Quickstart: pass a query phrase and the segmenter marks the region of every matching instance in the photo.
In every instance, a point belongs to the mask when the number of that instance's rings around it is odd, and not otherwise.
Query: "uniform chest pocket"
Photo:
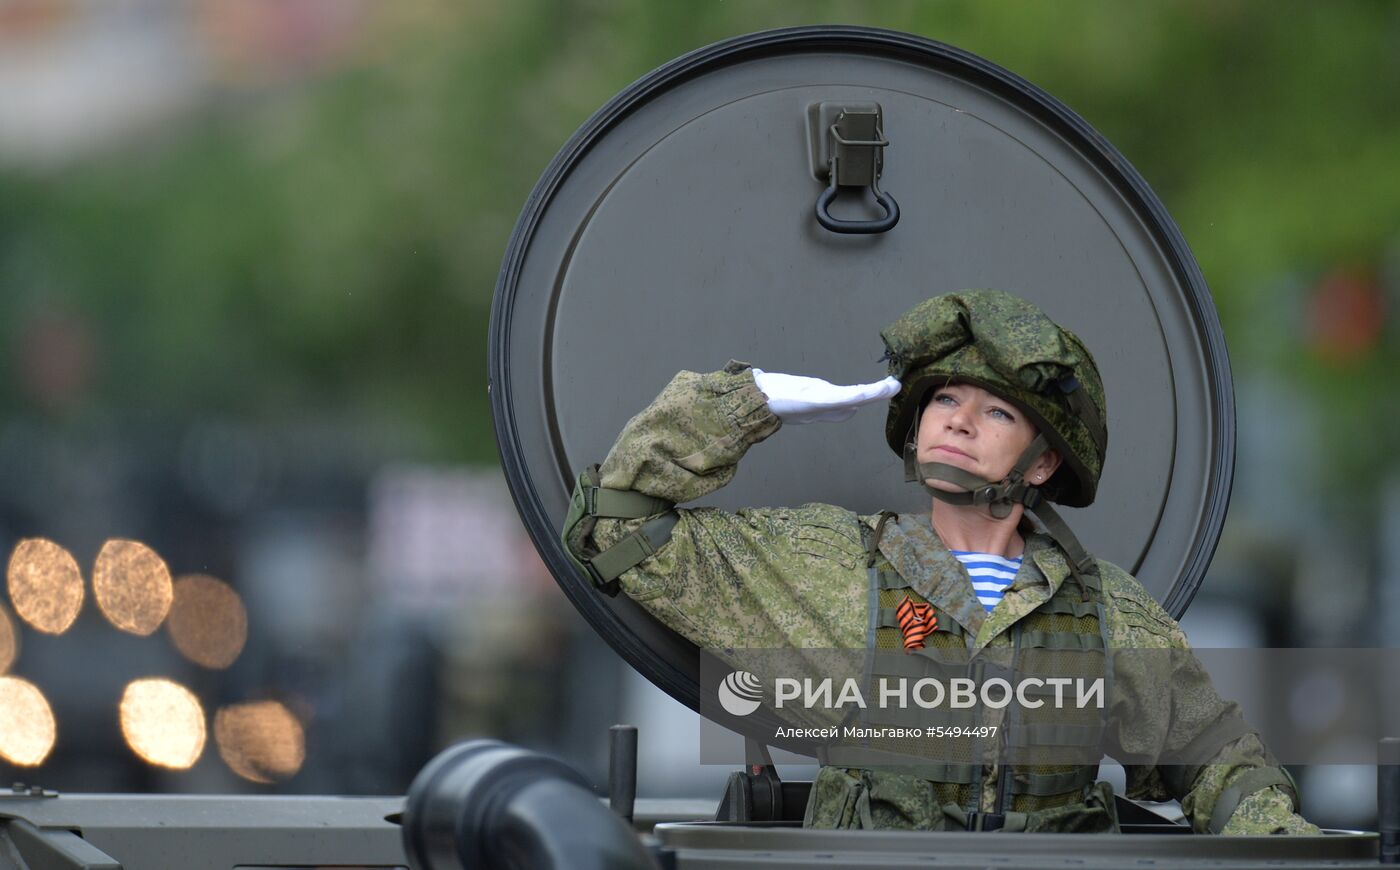
[[[864,556],[864,551],[856,529],[848,531],[822,523],[808,520],[800,523],[796,531],[795,548],[799,553],[819,559],[833,561],[848,569],[855,568]]]

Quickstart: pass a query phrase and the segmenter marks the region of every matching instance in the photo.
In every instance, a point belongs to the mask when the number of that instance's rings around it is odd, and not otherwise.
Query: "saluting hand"
[[[900,381],[892,375],[876,383],[838,386],[820,378],[768,372],[753,367],[752,371],[756,385],[768,400],[768,406],[784,423],[835,422],[844,420],[854,415],[861,406],[893,397],[900,390]]]

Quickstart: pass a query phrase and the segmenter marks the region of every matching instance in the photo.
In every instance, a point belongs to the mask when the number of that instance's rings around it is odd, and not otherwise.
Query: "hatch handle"
[[[878,189],[877,185],[870,185],[877,203],[885,210],[885,216],[879,219],[865,220],[846,220],[833,217],[829,212],[829,206],[837,197],[839,190],[833,173],[833,182],[819,197],[816,204],[816,218],[823,227],[832,232],[846,234],[874,234],[886,232],[897,224],[900,217],[898,205],[892,196]]]
[[[829,231],[842,234],[873,234],[886,232],[897,224],[900,215],[898,205],[893,197],[879,188],[879,179],[882,173],[884,149],[890,144],[883,131],[882,109],[878,103],[847,104],[824,102],[809,107],[809,126],[814,173],[829,183],[817,199],[815,211],[818,222]],[[844,220],[831,215],[830,208],[843,188],[869,188],[884,213],[882,218],[867,220]]]

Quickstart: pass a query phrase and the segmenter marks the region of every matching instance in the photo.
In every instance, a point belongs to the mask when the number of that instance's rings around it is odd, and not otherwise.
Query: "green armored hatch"
[[[490,374],[496,432],[511,492],[539,550],[573,603],[628,662],[674,697],[697,709],[697,651],[625,598],[600,596],[569,564],[556,537],[577,471],[602,459],[626,420],[646,405],[677,370],[711,371],[736,357],[768,370],[819,376],[838,383],[868,382],[884,376],[879,329],[923,298],[961,288],[994,286],[1030,299],[1085,340],[1104,374],[1111,436],[1098,501],[1064,515],[1089,551],[1131,570],[1177,618],[1185,611],[1203,578],[1222,526],[1233,473],[1234,413],[1228,358],[1209,291],[1180,233],[1144,181],[1115,149],[1063,104],[1016,76],[964,51],[906,34],[850,27],[809,27],[743,36],[693,52],[640,79],[597,112],[555,157],[526,204],[505,257],[492,312]],[[830,502],[866,514],[882,508],[927,510],[927,501],[883,442],[882,415],[868,411],[840,425],[789,428],[748,455],[735,481],[705,503],[727,508]]]

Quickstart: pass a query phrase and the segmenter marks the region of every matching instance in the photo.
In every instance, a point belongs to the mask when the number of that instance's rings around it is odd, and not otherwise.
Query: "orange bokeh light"
[[[13,665],[18,658],[19,650],[19,635],[5,608],[0,604],[0,674],[6,673]]]
[[[138,541],[114,539],[106,542],[99,553],[93,571],[94,594],[100,610],[116,628],[144,637],[154,632],[165,618],[173,600],[172,582],[168,567],[155,551]]]
[[[197,698],[186,688],[165,678],[148,678],[131,682],[124,691],[119,707],[121,729],[128,746],[142,759],[153,765],[175,769],[188,769],[200,758],[206,742],[205,713]]]
[[[20,541],[13,550],[7,570],[7,582],[11,601],[18,616],[37,630],[49,634],[62,634],[71,626],[81,609],[84,596],[83,580],[76,561],[66,549],[46,539],[33,538]]]
[[[234,773],[251,781],[264,784],[289,778],[298,772],[305,759],[305,742],[304,731],[299,721],[284,705],[274,701],[262,701],[234,705],[219,710],[215,717],[215,739],[221,757]]]
[[[235,661],[243,649],[247,636],[247,617],[246,610],[238,593],[222,581],[203,575],[190,575],[176,579],[173,589],[173,601],[167,621],[167,629],[177,650],[189,660],[206,668],[217,669],[226,668]]]
[[[27,681],[14,676],[0,676],[0,758],[14,765],[30,767],[42,764],[52,749],[56,739],[56,724],[51,708],[39,689]]]

